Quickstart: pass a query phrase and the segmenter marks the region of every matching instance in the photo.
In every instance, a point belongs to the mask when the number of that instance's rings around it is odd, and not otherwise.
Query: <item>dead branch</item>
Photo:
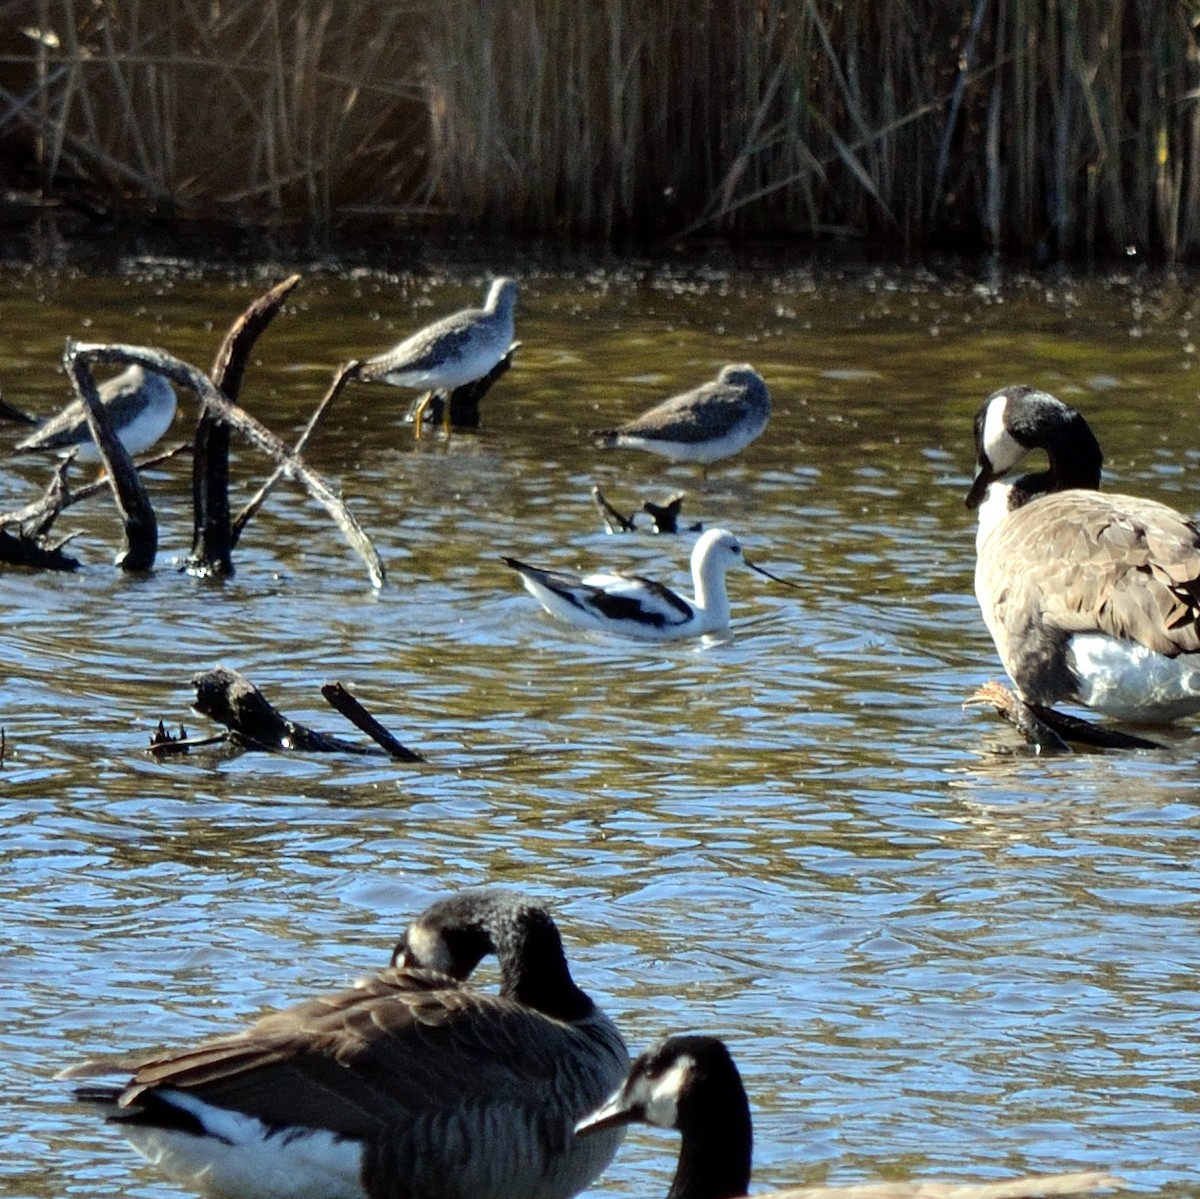
[[[192,366],[160,350],[120,344],[79,343],[72,348],[78,357],[89,362],[125,364],[136,363],[147,369],[164,375],[181,386],[191,389],[219,421],[223,422],[280,466],[286,476],[299,482],[313,499],[334,519],[347,541],[365,563],[373,586],[382,586],[386,572],[374,547],[349,510],[322,478],[289,450],[279,438],[243,409],[229,401],[204,374]]]
[[[231,526],[228,492],[229,466],[228,458],[230,427],[210,406],[204,405],[198,422],[193,470],[193,543],[187,570],[198,575],[230,576],[233,572],[232,553],[240,531]],[[238,401],[246,364],[252,347],[301,280],[301,275],[293,274],[260,297],[234,322],[218,350],[212,368],[212,381],[233,404]]]
[[[115,561],[126,571],[147,571],[152,569],[157,550],[158,538],[157,522],[152,506],[127,450],[112,428],[108,411],[102,403],[87,358],[81,355],[77,344],[68,341],[64,362],[76,393],[82,402],[90,433],[100,455],[123,525],[125,542]]]
[[[310,729],[291,720],[279,712],[245,676],[229,668],[218,666],[212,670],[195,674],[191,680],[198,694],[194,706],[197,711],[229,728],[234,739],[247,748],[259,748],[273,751],[338,752],[366,755],[380,753],[380,748],[353,743]],[[383,738],[371,733],[384,752],[401,761],[422,761],[421,757],[402,746],[352,700],[351,707],[358,707],[368,723],[373,723]]]
[[[309,420],[292,450],[292,456],[299,456],[306,447],[308,441],[321,420],[349,381],[355,378],[360,364],[356,359],[338,368],[328,391]],[[233,547],[238,542],[246,524],[259,510],[273,488],[286,472],[284,466],[278,466],[274,472],[263,484],[259,490],[243,508],[232,523],[231,540]]]
[[[348,720],[374,740],[391,756],[401,761],[414,763],[426,761],[423,757],[400,743],[382,726],[339,681],[322,686],[321,691],[326,701]]]

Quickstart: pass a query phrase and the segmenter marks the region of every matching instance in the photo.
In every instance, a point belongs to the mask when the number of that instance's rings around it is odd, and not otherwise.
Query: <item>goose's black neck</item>
[[[678,1165],[667,1199],[731,1199],[747,1195],[751,1176],[753,1139],[751,1113],[745,1090],[735,1064],[726,1051],[718,1054],[695,1054],[696,1066],[685,1093],[679,1096],[676,1123],[682,1139]]]
[[[1100,487],[1103,457],[1098,441],[1082,414],[1069,406],[1042,393],[1035,393],[1023,402],[1013,401],[1009,424],[1010,431],[1017,441],[1028,448],[1041,448],[1047,453],[1048,469],[1021,481],[1044,492],[1079,488],[1095,490]]]
[[[416,923],[443,940],[456,964],[455,975],[464,979],[487,953],[494,952],[500,965],[502,995],[557,1019],[572,1021],[584,1018],[595,1009],[591,999],[573,982],[557,926],[544,908],[527,899],[503,890],[490,888],[460,892],[430,907]]]
[[[593,1001],[573,982],[558,929],[545,909],[519,900],[511,903],[489,930],[500,963],[501,975],[501,994],[556,1018],[569,1021],[578,1020],[590,1015],[594,1008]]]

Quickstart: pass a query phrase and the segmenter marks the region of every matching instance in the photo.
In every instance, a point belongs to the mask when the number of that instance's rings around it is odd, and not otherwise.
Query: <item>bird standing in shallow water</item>
[[[571,978],[557,928],[544,908],[504,890],[460,892],[431,906],[410,927],[393,954],[393,967],[346,990],[268,1015],[242,1033],[220,1037],[179,1052],[86,1063],[63,1074],[75,1078],[122,1073],[116,1085],[92,1084],[76,1090],[77,1099],[99,1105],[139,1153],[178,1183],[210,1199],[394,1199],[398,1196],[437,1195],[443,1199],[568,1199],[589,1184],[616,1152],[620,1130],[592,1148],[573,1137],[573,1125],[619,1083],[629,1063],[618,1031]],[[481,992],[461,982],[490,951],[500,958],[500,995]]]
[[[155,444],[172,425],[178,401],[173,387],[165,377],[132,365],[118,375],[99,384],[98,392],[114,432],[132,458]],[[91,436],[82,401],[77,399],[16,445],[13,451],[20,453],[77,448],[77,459],[82,462],[98,462],[100,456]]]
[[[678,462],[697,462],[705,466],[739,452],[761,435],[769,419],[771,405],[766,383],[753,367],[742,364],[723,366],[716,380],[662,402],[632,421],[611,429],[594,431],[593,435],[604,448],[632,448],[648,451]]]
[[[748,1099],[739,1072],[726,1046],[719,1039],[703,1036],[678,1036],[668,1038],[636,1058],[625,1081],[608,1102],[578,1123],[577,1132],[584,1137],[636,1121],[681,1132],[678,1166],[667,1199],[739,1199],[747,1194],[752,1168],[752,1123]],[[1122,1180],[1097,1172],[1022,1177],[985,1183],[923,1181],[804,1187],[760,1194],[755,1199],[906,1199],[1029,1199],[1034,1196],[1064,1195],[1125,1186]]]
[[[639,576],[616,573],[579,576],[534,567],[507,556],[503,561],[520,575],[525,586],[550,613],[581,627],[647,641],[666,641],[719,632],[727,628],[731,615],[725,579],[729,567],[740,564],[786,586],[795,586],[748,561],[736,536],[723,529],[711,529],[699,537],[691,554],[691,570],[696,598],[687,600],[656,581]]]
[[[1022,384],[1004,388],[989,396],[975,416],[977,474],[965,502],[979,511],[975,591],[1000,658],[1025,704],[1054,727],[1053,703],[1072,701],[1118,719],[1140,723],[1165,723],[1200,712],[1200,527],[1167,505],[1139,497],[1099,491],[1102,455],[1095,437],[1080,413],[1047,393]],[[1047,452],[1048,468],[1007,483],[1003,480],[1035,448]],[[1100,730],[1081,721],[1082,730]]]
[[[455,389],[487,376],[508,354],[514,340],[515,326],[514,314],[518,293],[518,284],[512,278],[500,277],[492,280],[483,308],[467,308],[434,322],[403,340],[389,351],[366,360],[359,365],[356,374],[361,381],[379,382],[429,393],[418,406],[414,419],[419,436],[422,415],[435,390],[444,392],[447,425],[449,421],[450,395]]]

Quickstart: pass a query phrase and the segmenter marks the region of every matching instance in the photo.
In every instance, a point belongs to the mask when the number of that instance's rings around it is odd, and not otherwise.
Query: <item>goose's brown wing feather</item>
[[[1008,515],[982,546],[976,574],[981,600],[1012,639],[1020,638],[1030,621],[1059,633],[1098,632],[1136,642],[1167,656],[1200,651],[1200,528],[1166,505],[1132,496],[1077,490],[1045,496]]]
[[[206,1042],[191,1050],[139,1062],[119,1101],[122,1108],[136,1107],[140,1096],[154,1087],[180,1088],[207,1102],[246,1113],[274,1126],[305,1124],[353,1137],[368,1137],[407,1118],[457,1111],[480,1095],[500,1106],[536,1106],[540,1095],[560,1082],[561,1062],[573,1029],[504,999],[450,983],[432,989],[422,980],[415,987],[405,971],[388,971],[351,989],[272,1014],[242,1033]]]

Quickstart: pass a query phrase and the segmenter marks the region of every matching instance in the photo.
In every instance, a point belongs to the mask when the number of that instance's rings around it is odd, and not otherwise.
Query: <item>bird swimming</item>
[[[620,1082],[629,1059],[617,1029],[571,978],[558,929],[544,907],[502,889],[458,892],[432,905],[411,925],[393,953],[393,966],[348,988],[265,1016],[243,1032],[219,1036],[190,1049],[88,1062],[62,1073],[70,1079],[122,1074],[115,1084],[91,1083],[76,1090],[78,1100],[97,1105],[140,1154],[179,1184],[209,1199],[379,1199],[436,1194],[446,1199],[567,1199],[588,1185],[615,1154],[620,1130],[592,1149],[572,1136],[575,1122]],[[490,951],[499,956],[500,994],[479,991],[463,981]]]
[[[974,420],[977,471],[965,503],[979,512],[975,590],[985,622],[1021,700],[1042,717],[1056,702],[1074,702],[1118,720],[1139,723],[1166,723],[1200,713],[1200,526],[1179,512],[1155,500],[1099,490],[1102,461],[1100,446],[1082,414],[1048,393],[1023,384],[1000,389],[985,399]],[[1047,468],[1009,482],[1008,474],[1037,448],[1047,453]]]
[[[717,527],[702,534],[695,543],[690,562],[695,598],[687,599],[654,580],[634,575],[607,572],[581,576],[531,566],[508,556],[501,560],[519,574],[526,588],[548,612],[580,627],[647,641],[666,641],[721,632],[728,627],[731,613],[724,575],[732,566],[741,565],[787,586],[797,586],[748,561],[735,534]]]
[[[389,350],[359,363],[355,377],[366,382],[379,382],[430,393],[413,416],[419,433],[422,413],[433,392],[445,392],[447,420],[450,412],[449,396],[455,389],[486,377],[509,353],[515,334],[514,312],[518,295],[518,284],[509,277],[498,277],[492,281],[482,308],[467,308],[440,319],[414,333]]]
[[[667,1199],[739,1199],[747,1194],[751,1177],[753,1132],[749,1103],[739,1072],[724,1042],[709,1036],[671,1036],[640,1055],[632,1065],[627,1078],[606,1103],[577,1123],[577,1132],[585,1137],[633,1122],[676,1130],[682,1135],[677,1167]],[[1033,1196],[1064,1195],[1125,1186],[1121,1180],[1100,1172],[1032,1176],[982,1183],[922,1181],[803,1187],[757,1194],[756,1199],[1028,1199]]]
[[[161,375],[147,371],[138,365],[131,365],[124,371],[98,385],[99,398],[106,409],[114,432],[131,457],[142,453],[156,443],[167,431],[173,422],[177,406],[176,394],[170,382]],[[82,400],[76,399],[15,446],[13,452],[22,453],[77,448],[76,458],[81,462],[99,462],[100,456],[89,429]]]
[[[660,403],[633,420],[614,428],[593,431],[602,448],[631,448],[651,452],[677,462],[698,462],[706,467],[711,463],[738,453],[761,435],[769,419],[771,403],[766,385],[761,375],[749,364],[732,364],[722,367],[716,379]]]

